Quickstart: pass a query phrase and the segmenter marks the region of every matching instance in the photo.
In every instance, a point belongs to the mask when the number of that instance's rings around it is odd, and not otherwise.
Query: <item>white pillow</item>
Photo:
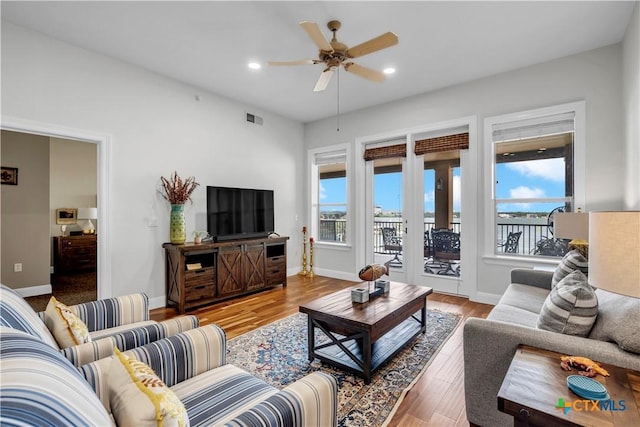
[[[45,311],[45,324],[51,332],[59,345],[62,349],[89,342],[91,342],[91,338],[86,324],[72,312],[69,309],[66,305],[58,301],[52,296],[50,299]]]
[[[189,426],[189,420],[185,407],[173,391],[169,389],[150,367],[140,361],[127,357],[116,348],[114,348],[115,355],[109,371],[109,395],[111,411],[119,427],[128,426],[144,427],[148,426],[179,427]]]

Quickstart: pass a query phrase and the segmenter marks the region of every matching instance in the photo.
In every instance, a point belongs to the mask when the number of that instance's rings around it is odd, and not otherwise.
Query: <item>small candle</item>
[[[315,243],[314,242],[314,238],[312,237],[309,239],[311,244]]]
[[[302,231],[304,233],[306,233],[306,226],[303,226]]]

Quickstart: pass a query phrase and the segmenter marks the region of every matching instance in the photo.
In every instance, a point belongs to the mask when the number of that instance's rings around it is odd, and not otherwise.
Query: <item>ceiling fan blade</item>
[[[385,75],[381,72],[351,62],[343,64],[346,71],[376,82],[383,82],[385,79]]]
[[[270,61],[269,60],[268,65],[273,66],[281,66],[298,65],[302,65],[315,64],[319,62],[318,60],[308,59],[309,60],[305,60],[283,61]]]
[[[387,32],[377,37],[355,46],[348,49],[346,52],[347,57],[354,58],[362,56],[397,44],[399,40],[396,34],[392,32]]]
[[[333,49],[322,33],[320,29],[316,23],[311,21],[302,21],[299,25],[306,31],[309,36],[318,47],[319,49],[324,51],[333,52]]]
[[[333,69],[327,68],[320,76],[314,88],[314,92],[317,92],[325,90],[334,72]]]

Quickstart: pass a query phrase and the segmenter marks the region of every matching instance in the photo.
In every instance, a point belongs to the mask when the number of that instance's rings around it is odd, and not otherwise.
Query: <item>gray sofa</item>
[[[640,321],[640,299],[620,296],[601,290],[595,290],[599,303],[598,316],[589,336],[585,338],[553,332],[536,328],[539,313],[550,290],[553,272],[525,269],[514,269],[511,273],[511,283],[500,300],[486,319],[470,318],[466,321],[463,332],[465,388],[466,417],[471,424],[488,427],[513,425],[513,418],[497,410],[497,395],[517,347],[524,344],[569,355],[585,356],[597,361],[640,371]],[[632,351],[622,350],[621,345],[625,348]]]

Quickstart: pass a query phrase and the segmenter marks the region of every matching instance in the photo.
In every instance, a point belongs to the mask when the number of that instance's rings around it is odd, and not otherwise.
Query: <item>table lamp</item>
[[[85,219],[86,221],[82,228],[83,228],[83,234],[95,234],[95,228],[91,220],[98,218],[97,213],[97,208],[94,207],[90,208],[78,208],[78,219]]]
[[[619,212],[589,212],[589,229],[590,255],[588,264],[589,270],[588,281],[593,287],[624,295],[640,298],[640,211],[623,211]]]
[[[554,237],[562,239],[571,239],[569,245],[570,249],[576,248],[585,258],[589,258],[589,214],[579,211],[578,212],[558,213],[554,214],[553,218],[554,224]]]

